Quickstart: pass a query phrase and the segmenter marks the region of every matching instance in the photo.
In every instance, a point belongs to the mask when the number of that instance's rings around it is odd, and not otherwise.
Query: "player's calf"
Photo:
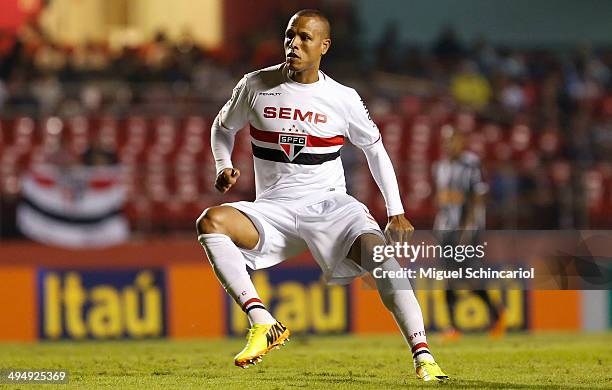
[[[199,241],[205,250],[215,273],[224,288],[246,314],[251,324],[247,345],[235,358],[235,364],[241,367],[246,367],[257,362],[271,349],[280,345],[288,338],[289,332],[285,327],[278,323],[268,311],[259,296],[246,269],[246,261],[238,246],[251,249],[256,246],[259,236],[257,230],[250,220],[236,209],[226,206],[219,206],[208,209],[197,219],[196,226]],[[265,342],[272,338],[272,343]]]
[[[374,261],[374,246],[386,244],[379,235],[366,233],[360,236],[353,245],[349,254],[350,258],[371,273],[374,278],[378,292],[384,305],[392,314],[410,348],[417,377],[425,381],[437,381],[449,378],[435,362],[428,345],[420,306],[413,291],[408,278],[391,278],[384,275],[395,274],[400,274],[401,266],[395,258],[391,257],[380,262]],[[374,272],[379,269],[386,272]],[[375,277],[382,274],[382,277]]]

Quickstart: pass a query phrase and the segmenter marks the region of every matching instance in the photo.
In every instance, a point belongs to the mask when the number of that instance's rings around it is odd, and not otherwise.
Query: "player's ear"
[[[322,55],[325,55],[329,49],[331,45],[331,40],[330,38],[327,38],[323,39],[321,44],[322,46],[322,52],[321,50]]]

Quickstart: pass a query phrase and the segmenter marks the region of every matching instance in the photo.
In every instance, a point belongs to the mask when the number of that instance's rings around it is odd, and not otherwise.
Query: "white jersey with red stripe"
[[[283,64],[250,73],[244,76],[234,90],[231,98],[224,106],[219,115],[220,125],[231,131],[237,131],[249,123],[254,160],[257,199],[296,199],[319,192],[332,190],[346,192],[344,172],[340,157],[340,149],[346,140],[361,148],[371,146],[380,139],[380,132],[370,117],[366,107],[356,91],[333,80],[320,70],[317,83],[301,84],[290,79]]]

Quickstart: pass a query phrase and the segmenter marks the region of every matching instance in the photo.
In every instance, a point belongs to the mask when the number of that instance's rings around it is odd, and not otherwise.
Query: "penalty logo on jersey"
[[[300,153],[307,144],[307,135],[281,134],[279,138],[279,144],[283,151],[290,161],[293,161],[296,156]]]

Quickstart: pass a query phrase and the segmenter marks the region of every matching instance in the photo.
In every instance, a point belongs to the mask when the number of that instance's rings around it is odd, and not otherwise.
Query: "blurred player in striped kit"
[[[480,158],[474,153],[465,150],[463,134],[449,125],[442,128],[442,145],[444,157],[433,166],[433,176],[436,189],[436,201],[438,209],[434,223],[434,228],[441,245],[475,245],[479,244],[481,234],[484,230],[486,222],[484,197],[489,188],[482,178]],[[505,331],[504,308],[493,303],[486,290],[479,288],[470,292],[480,297],[488,307],[491,319],[490,335],[497,337],[502,335]],[[449,283],[446,298],[450,313],[451,326],[444,334],[446,340],[456,340],[460,335],[454,324],[454,308],[457,302],[458,296],[454,283]],[[453,258],[444,259],[447,267],[460,266]]]

